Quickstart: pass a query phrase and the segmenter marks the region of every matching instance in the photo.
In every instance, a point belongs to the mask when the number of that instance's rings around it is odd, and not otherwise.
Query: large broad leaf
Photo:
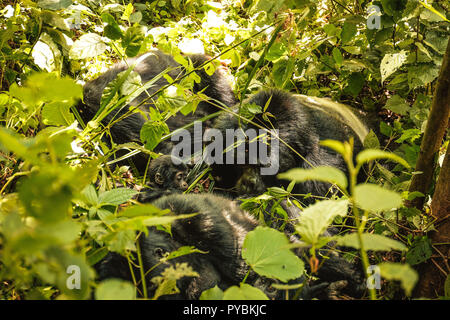
[[[325,200],[312,205],[305,209],[301,214],[298,225],[296,227],[297,232],[301,235],[303,241],[313,245],[317,243],[320,237],[336,216],[344,216],[347,214],[348,204],[348,200]]]
[[[417,272],[413,269],[407,264],[403,264],[386,262],[379,264],[381,276],[386,279],[391,280],[396,280],[400,281],[403,288],[408,296],[411,295],[413,289],[418,279]]]
[[[134,300],[136,297],[135,293],[136,291],[134,286],[129,282],[117,279],[107,279],[99,284],[96,290],[95,296],[97,300]]]
[[[337,168],[324,166],[321,166],[310,169],[306,169],[298,168],[292,169],[284,173],[278,175],[278,179],[284,179],[293,181],[298,182],[303,182],[309,180],[314,180],[328,182],[332,184],[335,184],[342,189],[346,189],[348,184],[347,179],[344,173]]]
[[[397,193],[393,191],[386,189],[374,184],[360,184],[355,187],[354,196],[357,206],[364,210],[375,212],[388,211],[400,207],[402,204],[402,200],[401,196]]]
[[[407,248],[404,244],[400,242],[381,235],[375,234],[363,233],[362,236],[363,245],[365,250],[382,251],[398,250],[403,251],[407,250]],[[340,237],[334,238],[339,245],[360,249],[360,245],[357,233],[352,233]]]
[[[63,125],[67,126],[73,123],[75,119],[73,114],[70,111],[71,103],[56,102],[52,102],[44,105],[42,111],[42,115],[43,123],[47,125],[54,125],[56,126]]]
[[[285,282],[289,280],[297,278],[302,275],[304,268],[304,264],[289,248],[290,242],[284,234],[276,230],[266,227],[261,226],[248,233],[244,241],[242,252],[242,256],[255,272],[263,276],[271,278],[276,278]]]
[[[131,189],[125,188],[119,188],[115,189],[103,192],[98,196],[98,203],[101,205],[118,205],[124,203],[129,200],[136,194],[137,194],[137,191]]]
[[[223,296],[223,300],[268,300],[268,298],[260,289],[253,287],[250,285],[243,283],[240,287],[234,286],[233,286],[229,288],[225,291]]]
[[[83,34],[77,41],[75,41],[70,50],[69,55],[70,59],[83,59],[95,57],[103,53],[106,49],[106,44],[102,40],[100,36],[94,33]]]

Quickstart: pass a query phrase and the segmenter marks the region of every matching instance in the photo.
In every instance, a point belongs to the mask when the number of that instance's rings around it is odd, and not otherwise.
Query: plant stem
[[[363,241],[362,236],[364,229],[365,223],[361,223],[361,218],[356,203],[354,196],[354,192],[357,182],[357,177],[359,169],[354,167],[351,154],[346,160],[348,165],[350,180],[350,199],[352,206],[355,219],[356,228],[358,240],[360,248],[360,253],[366,278],[370,276],[368,273],[369,261],[367,254],[365,250]],[[369,288],[370,300],[377,300],[375,288]]]
[[[146,300],[148,297],[146,282],[144,271],[144,266],[142,260],[141,252],[140,247],[140,245],[139,238],[136,242],[137,255],[139,266],[141,277],[143,291],[143,295]]]

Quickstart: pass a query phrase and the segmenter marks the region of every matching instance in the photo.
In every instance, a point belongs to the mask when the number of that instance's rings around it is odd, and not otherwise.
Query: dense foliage
[[[227,65],[236,95],[240,101],[262,88],[275,87],[312,96],[327,97],[366,112],[373,121],[374,129],[364,141],[366,149],[354,158],[351,144],[326,141],[327,145],[343,155],[350,172],[350,179],[334,168],[294,169],[283,177],[298,182],[308,179],[331,181],[342,190],[344,198],[321,199],[304,210],[302,222],[295,228],[312,250],[310,264],[314,266],[314,253],[331,239],[321,236],[328,226],[334,225],[342,232],[332,240],[350,249],[343,254],[350,260],[361,259],[364,266],[378,265],[384,281],[381,290],[370,290],[366,297],[390,299],[411,296],[420,275],[413,269],[433,257],[433,244],[425,233],[434,229],[434,219],[426,207],[422,210],[404,205],[404,201],[420,196],[431,199],[434,185],[428,195],[408,191],[431,106],[433,93],[449,37],[449,3],[444,1],[394,0],[369,1],[257,0],[237,1],[175,0],[136,1],[100,0],[3,0],[0,9],[0,123],[0,280],[0,294],[3,299],[47,299],[64,298],[135,299],[134,285],[110,279],[98,284],[93,267],[109,250],[126,255],[136,251],[136,232],[145,232],[147,226],[167,226],[175,218],[149,205],[138,204],[133,198],[146,181],[130,167],[111,168],[111,155],[118,149],[128,150],[126,157],[136,152],[152,153],[153,148],[170,134],[164,121],[172,114],[192,112],[204,96],[190,93],[197,74],[192,73],[158,93],[157,107],[141,132],[142,145],[132,144],[106,146],[100,138],[108,132],[98,124],[111,110],[131,100],[142,87],[139,77],[130,70],[105,90],[102,99],[102,111],[88,124],[82,122],[75,105],[82,96],[82,83],[96,77],[117,61],[142,54],[155,47],[170,54],[192,71],[181,53],[206,53]],[[254,271],[267,277],[286,281],[305,273],[304,266],[287,247],[283,232],[261,227],[250,233],[245,242],[246,254],[244,258]],[[270,205],[274,219],[282,219],[287,215],[279,204],[282,199],[301,207],[289,189],[270,188],[264,195],[245,200],[242,206],[262,219],[264,210]],[[262,298],[263,293],[246,284],[221,292],[216,288],[206,291],[203,298]],[[176,279],[194,272],[184,265],[157,280],[161,289],[154,298],[172,291]],[[198,169],[188,191],[207,192],[215,187],[208,170]],[[79,266],[82,284],[75,290],[68,279],[73,272],[67,266]],[[356,184],[358,171],[371,162],[371,175],[366,183]],[[250,116],[264,111],[244,103],[240,113]],[[194,248],[185,248],[165,259],[193,252]],[[206,72],[213,72],[219,63],[205,65]],[[447,138],[440,148],[443,156],[448,145]],[[450,281],[446,281],[446,298],[450,297]],[[272,268],[282,261],[289,269]],[[379,160],[395,165],[379,165]],[[253,253],[264,250],[260,257]]]

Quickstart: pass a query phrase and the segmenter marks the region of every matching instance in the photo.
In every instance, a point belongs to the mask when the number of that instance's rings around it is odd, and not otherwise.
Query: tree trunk
[[[437,219],[435,225],[436,231],[431,232],[431,239],[437,249],[433,251],[433,255],[437,255],[439,258],[431,258],[427,263],[420,267],[420,272],[421,276],[415,291],[415,295],[419,297],[425,297],[432,298],[439,295],[444,296],[444,286],[445,280],[450,271],[448,262],[450,259],[450,147],[448,147],[436,186],[431,205],[432,213]]]
[[[415,169],[416,172],[423,172],[413,176],[409,190],[410,192],[419,191],[425,195],[429,194],[429,190],[432,182],[435,165],[435,159],[441,145],[448,123],[450,111],[450,42],[449,40],[444,57],[433,98],[432,106],[420,148],[420,152],[418,158]],[[422,210],[425,198],[419,197],[405,204],[410,207],[415,207]]]

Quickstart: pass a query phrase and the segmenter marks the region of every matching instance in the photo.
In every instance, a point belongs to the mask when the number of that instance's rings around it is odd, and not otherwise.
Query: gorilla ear
[[[155,176],[155,182],[160,185],[162,185],[164,182],[162,175],[160,173],[156,173]]]

